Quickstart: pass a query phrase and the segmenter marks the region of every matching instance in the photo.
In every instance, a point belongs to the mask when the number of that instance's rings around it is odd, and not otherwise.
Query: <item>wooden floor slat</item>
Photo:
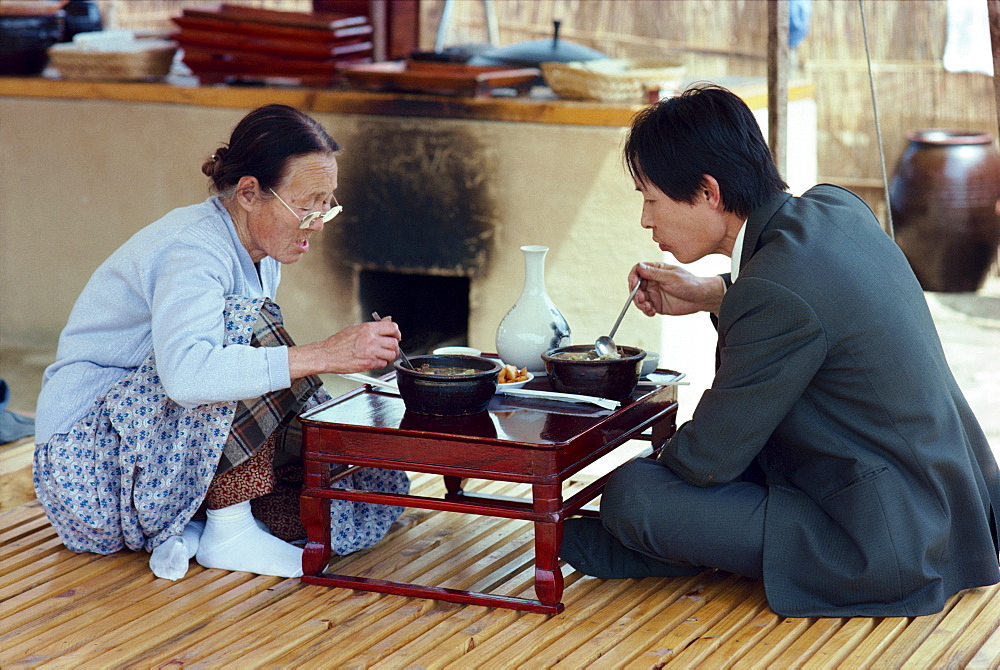
[[[0,513],[15,508],[25,500],[32,498],[34,494],[31,473],[31,467],[34,448],[34,437],[29,437],[10,443],[4,444],[0,450]]]
[[[731,636],[733,631],[738,630],[768,605],[757,581],[733,575],[726,583],[726,588],[713,597],[698,610],[697,614],[672,628],[669,639],[663,639],[669,649],[678,649],[668,664],[671,668],[695,668]],[[634,667],[649,667],[635,662]]]
[[[552,616],[302,584],[298,581],[203,568],[193,562],[185,578],[172,582],[152,576],[146,552],[122,552],[108,556],[72,553],[62,546],[37,501],[0,513],[0,667],[75,668],[285,667],[376,668],[778,668],[950,667],[997,668],[1000,663],[1000,585],[969,590],[950,599],[943,613],[917,618],[793,619],[777,616],[768,607],[759,581],[713,571],[675,579],[603,580],[585,577],[564,565],[566,611]],[[371,549],[331,561],[332,572],[533,598],[533,530],[531,522],[408,509],[383,541]],[[493,494],[525,496],[527,486],[497,482],[469,482],[467,488]],[[412,491],[436,497],[444,491],[441,477],[414,474]]]
[[[801,666],[804,670],[821,670],[840,667],[859,667],[860,661],[853,664],[843,662],[875,628],[877,620],[872,618],[858,617],[845,620],[835,633],[818,648],[814,652],[803,658]]]
[[[983,643],[972,658],[967,665],[967,670],[982,670],[986,668],[994,668],[1000,665],[1000,629],[998,629]]]
[[[911,670],[939,665],[950,667],[961,667],[992,631],[996,629],[998,612],[992,599],[996,592],[996,586],[969,590],[959,596],[955,605],[902,667]],[[969,633],[979,638],[974,645],[956,644]]]

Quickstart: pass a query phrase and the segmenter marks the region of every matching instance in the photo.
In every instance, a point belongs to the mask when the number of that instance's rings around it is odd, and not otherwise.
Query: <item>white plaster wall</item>
[[[590,342],[610,328],[628,294],[627,272],[636,261],[659,258],[660,250],[638,224],[642,203],[620,159],[625,129],[544,124],[436,119],[406,119],[397,123],[476,133],[493,161],[487,176],[498,204],[493,254],[485,273],[473,279],[470,290],[469,344],[484,351],[494,351],[496,327],[522,291],[524,267],[520,246],[539,243],[550,248],[546,261],[546,285],[551,298],[567,318],[575,342]],[[390,118],[318,114],[318,118],[349,151],[363,150],[366,129],[395,122]],[[636,311],[628,315],[619,329],[621,343],[655,350],[659,342],[660,324]],[[351,178],[346,172],[340,176],[342,182]]]
[[[6,342],[54,343],[79,292],[95,268],[131,234],[174,207],[201,201],[207,194],[206,180],[200,173],[201,160],[223,141],[246,110],[108,101],[0,98],[0,283],[0,337]],[[625,276],[632,263],[660,255],[638,223],[641,202],[620,165],[621,129],[521,123],[420,119],[420,123],[467,125],[480,134],[495,156],[494,189],[499,202],[495,253],[489,269],[471,285],[471,345],[492,351],[496,326],[519,295],[524,277],[519,245],[542,244],[551,247],[547,263],[548,291],[569,321],[576,342],[590,341],[610,327],[626,295]],[[285,267],[279,297],[291,332],[298,341],[315,340],[358,319],[353,275],[332,267],[322,254],[312,253],[298,263]],[[350,115],[316,114],[345,148],[363,151],[365,123],[392,123],[392,119]],[[634,312],[625,319],[618,338],[621,342],[654,349],[659,342],[659,322]]]

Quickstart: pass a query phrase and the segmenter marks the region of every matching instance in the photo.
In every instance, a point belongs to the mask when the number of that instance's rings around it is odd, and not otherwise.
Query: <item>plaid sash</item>
[[[276,454],[284,454],[298,458],[301,450],[301,425],[296,418],[316,394],[315,402],[323,402],[331,397],[322,388],[322,381],[316,375],[293,380],[290,388],[267,393],[258,398],[241,401],[237,403],[230,433],[223,450],[216,473],[223,474],[255,455],[267,439],[276,431]],[[251,340],[251,346],[293,346],[294,342],[284,328],[280,307],[266,298],[260,309]]]

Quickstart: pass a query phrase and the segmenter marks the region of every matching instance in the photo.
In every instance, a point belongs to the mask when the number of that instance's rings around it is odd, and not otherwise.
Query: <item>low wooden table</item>
[[[562,484],[581,469],[633,439],[650,439],[655,454],[676,428],[677,386],[642,385],[614,412],[591,405],[497,395],[483,414],[448,419],[421,416],[406,412],[402,398],[363,386],[302,414],[305,485],[301,500],[302,519],[309,539],[303,557],[303,582],[308,583],[544,613],[562,612],[563,577],[557,562],[565,518],[577,514],[597,514],[583,506],[600,494],[610,473],[606,473],[564,501]],[[535,589],[538,600],[336,574],[324,572],[330,558],[330,499],[339,499],[528,520],[535,524]],[[330,465],[346,463],[354,468],[374,467],[444,475],[447,493],[441,498],[329,488],[352,469],[331,476]],[[513,499],[463,492],[462,481],[469,478],[532,484],[532,499]],[[527,388],[551,390],[545,376],[533,380]]]

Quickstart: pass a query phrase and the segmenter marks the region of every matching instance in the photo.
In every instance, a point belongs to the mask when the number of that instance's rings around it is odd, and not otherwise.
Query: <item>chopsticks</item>
[[[404,363],[409,369],[414,370],[414,368],[409,360],[406,356],[401,347],[397,347],[399,354],[402,359]],[[372,316],[374,320],[379,321],[383,320],[377,312],[372,312]]]
[[[603,408],[612,410],[616,409],[620,406],[620,402],[604,398],[575,394],[518,388],[505,388],[499,387],[496,392],[507,395],[538,398],[565,402],[593,404]]]
[[[361,373],[343,373],[338,375],[346,379],[367,384],[374,387],[378,387],[386,390],[387,392],[399,395],[399,390],[396,383],[380,379]]]

